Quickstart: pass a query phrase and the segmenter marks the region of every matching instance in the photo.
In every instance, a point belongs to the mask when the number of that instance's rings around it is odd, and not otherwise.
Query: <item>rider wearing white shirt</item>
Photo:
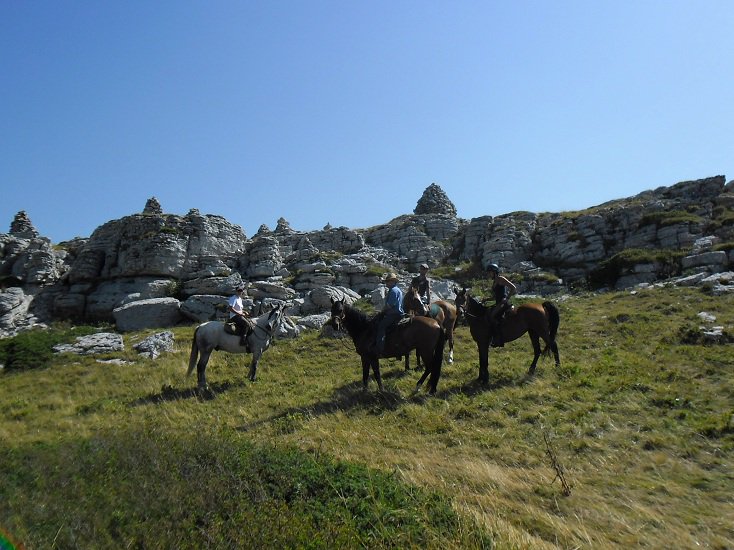
[[[237,325],[237,332],[240,336],[240,341],[241,345],[246,346],[246,335],[248,327],[247,319],[249,316],[245,310],[242,298],[246,290],[246,286],[244,283],[236,286],[236,293],[229,298],[228,303],[230,315],[229,320]]]

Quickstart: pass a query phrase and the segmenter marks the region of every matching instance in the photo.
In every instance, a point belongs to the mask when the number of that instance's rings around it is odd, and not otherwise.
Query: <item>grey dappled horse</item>
[[[208,321],[198,326],[194,332],[187,376],[191,374],[196,365],[199,391],[207,390],[206,375],[206,369],[211,353],[215,350],[225,351],[231,353],[248,353],[246,347],[240,344],[240,336],[227,333],[224,329],[224,323],[220,321]],[[253,355],[248,376],[251,381],[255,380],[258,363],[262,355],[270,345],[285,316],[286,305],[280,304],[269,312],[253,319],[254,325],[252,330],[247,337],[247,343]]]

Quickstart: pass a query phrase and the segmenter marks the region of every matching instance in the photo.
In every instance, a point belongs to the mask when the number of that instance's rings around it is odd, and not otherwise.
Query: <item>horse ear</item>
[[[335,301],[333,297],[331,297],[330,299],[332,306],[335,302]]]

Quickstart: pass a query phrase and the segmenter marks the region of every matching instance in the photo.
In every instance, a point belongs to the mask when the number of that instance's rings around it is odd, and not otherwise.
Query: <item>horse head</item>
[[[282,323],[287,308],[287,304],[278,304],[271,310],[268,316],[267,322],[267,326],[270,333],[274,334],[278,329]]]
[[[333,329],[339,332],[343,330],[343,323],[345,316],[345,304],[343,300],[334,300],[332,297],[331,301],[332,305],[331,310],[331,318],[330,323]]]
[[[454,301],[456,307],[457,313],[457,319],[465,319],[465,311],[467,299],[467,288],[460,289],[455,286],[453,290],[456,295]]]
[[[419,293],[418,288],[412,285],[407,291],[403,300],[403,307],[406,313],[412,313],[420,316],[424,316],[428,313],[426,306],[421,299]]]

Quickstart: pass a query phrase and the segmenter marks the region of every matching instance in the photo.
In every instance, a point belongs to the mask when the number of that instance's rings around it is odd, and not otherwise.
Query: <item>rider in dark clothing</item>
[[[488,318],[493,336],[492,345],[502,347],[504,343],[501,327],[501,321],[506,311],[510,310],[512,306],[509,302],[510,297],[518,292],[515,285],[505,277],[500,274],[500,270],[497,264],[492,263],[487,268],[493,281],[492,291],[495,299],[495,304],[489,311]]]
[[[427,273],[429,268],[427,264],[424,263],[419,266],[420,274],[412,279],[411,286],[417,289],[422,302],[427,306],[430,306],[431,291],[430,288],[430,281],[427,277]]]

